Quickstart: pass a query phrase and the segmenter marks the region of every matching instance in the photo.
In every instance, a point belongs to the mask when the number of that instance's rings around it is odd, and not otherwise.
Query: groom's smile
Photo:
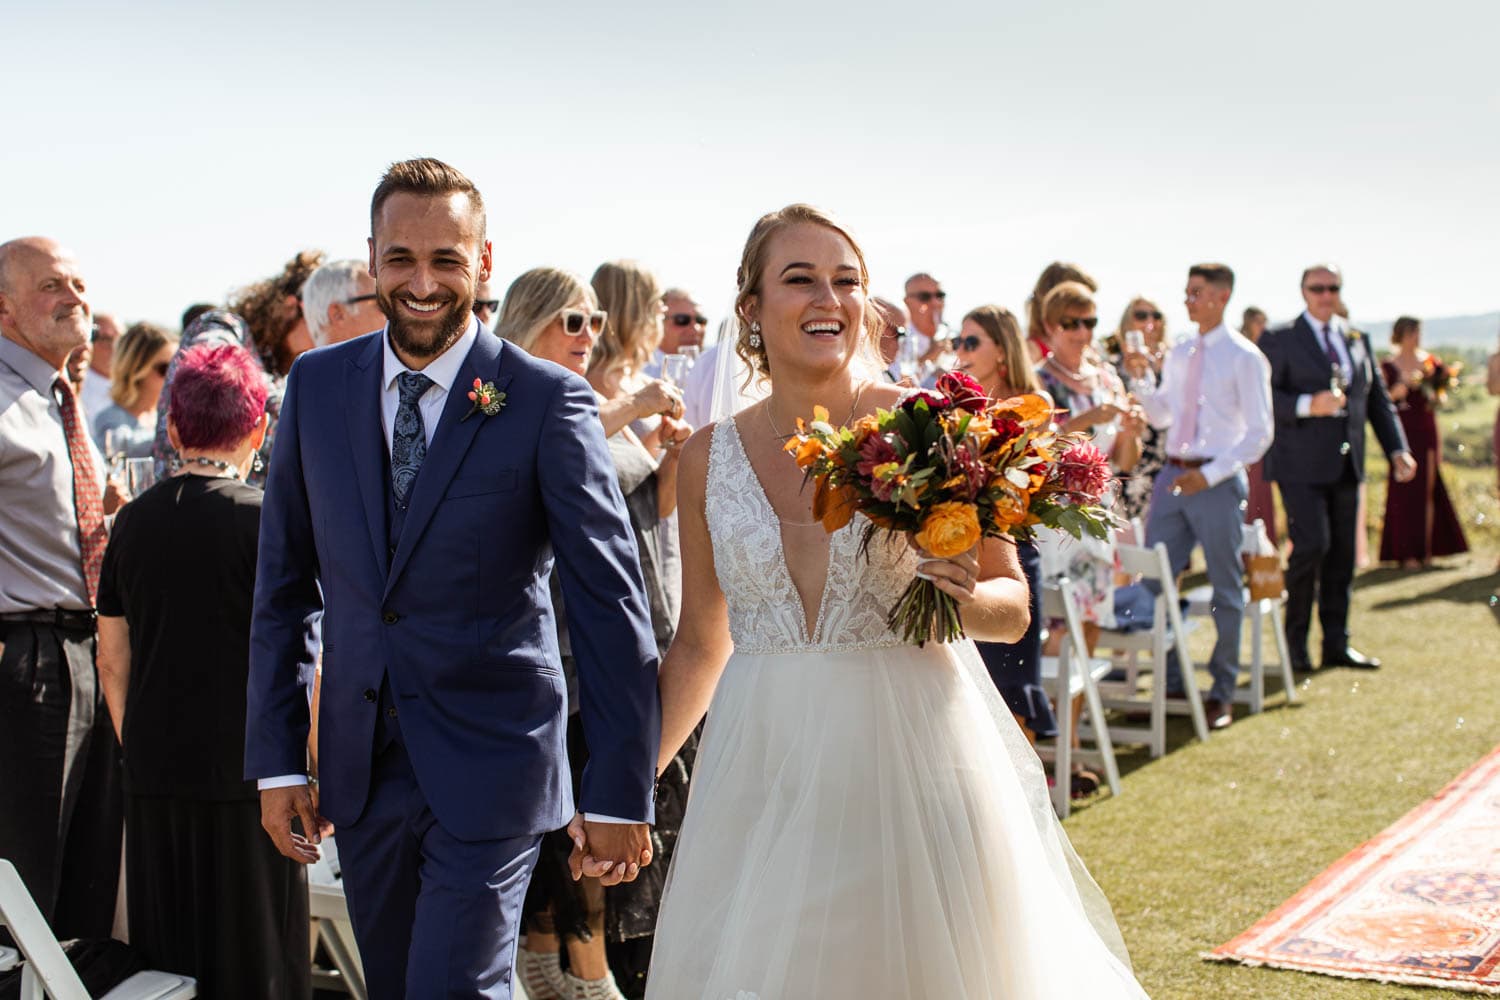
[[[489,278],[491,245],[485,240],[483,211],[464,193],[427,196],[403,191],[391,195],[380,205],[373,218],[370,267],[375,276],[377,301],[387,318],[391,345],[406,366],[416,371],[441,354],[461,336],[469,321],[478,283]]]

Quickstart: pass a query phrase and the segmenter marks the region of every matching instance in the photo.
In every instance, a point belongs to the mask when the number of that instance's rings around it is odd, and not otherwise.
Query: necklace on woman
[[[1055,353],[1047,357],[1046,362],[1054,367],[1059,373],[1076,382],[1085,383],[1092,381],[1095,375],[1093,371],[1086,373],[1082,371],[1074,371],[1064,366],[1056,357]]]
[[[764,409],[767,415],[767,422],[776,440],[786,440],[789,436],[780,433],[771,414],[770,400],[767,399]],[[858,386],[848,415],[843,424],[848,425],[857,409],[864,387],[869,383],[861,382]]]
[[[227,461],[212,459],[200,456],[181,458],[183,464],[194,464],[215,469],[233,479],[240,479],[240,474],[235,464]]]

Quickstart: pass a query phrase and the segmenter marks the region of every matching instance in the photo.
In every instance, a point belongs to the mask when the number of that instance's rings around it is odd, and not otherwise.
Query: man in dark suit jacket
[[[263,824],[284,855],[306,862],[316,858],[318,809],[336,824],[349,907],[372,997],[509,997],[520,910],[543,832],[562,828],[575,815],[565,742],[566,695],[547,580],[556,554],[580,679],[583,723],[591,753],[579,793],[590,855],[612,865],[605,884],[631,878],[647,863],[659,726],[655,645],[634,541],[591,390],[582,379],[497,339],[472,314],[475,290],[492,266],[481,197],[464,175],[434,159],[392,165],[373,196],[370,265],[387,328],[301,357],[288,379],[263,507],[252,636],[246,743],[246,777],[260,780]],[[309,624],[323,612],[319,755],[321,798],[314,800],[306,782],[307,704],[296,673],[313,658]]]
[[[1337,268],[1318,264],[1303,271],[1301,291],[1308,308],[1293,323],[1266,331],[1258,343],[1270,362],[1276,433],[1264,464],[1266,477],[1279,485],[1293,547],[1287,571],[1288,604],[1285,624],[1295,669],[1310,670],[1307,647],[1312,605],[1316,597],[1323,636],[1322,665],[1377,668],[1380,662],[1350,647],[1347,621],[1354,567],[1359,484],[1364,479],[1365,425],[1368,419],[1400,482],[1410,480],[1417,469],[1374,359],[1369,337],[1348,327],[1336,314],[1342,282]]]

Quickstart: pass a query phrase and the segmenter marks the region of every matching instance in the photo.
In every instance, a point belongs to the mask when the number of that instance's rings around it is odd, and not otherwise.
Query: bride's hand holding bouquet
[[[940,377],[935,390],[913,389],[891,410],[880,410],[845,427],[832,426],[826,408],[816,406],[811,422],[801,419],[785,447],[814,486],[813,513],[830,533],[846,526],[857,512],[866,516],[865,545],[879,532],[905,534],[919,551],[932,556],[892,609],[886,624],[909,643],[948,642],[965,636],[959,609],[978,577],[977,547],[983,538],[1032,539],[1038,525],[1106,538],[1115,520],[1100,504],[1110,478],[1106,456],[1079,436],[1059,435],[1052,426],[1052,411],[1041,397],[1026,395],[991,403],[979,383],[959,372]]]

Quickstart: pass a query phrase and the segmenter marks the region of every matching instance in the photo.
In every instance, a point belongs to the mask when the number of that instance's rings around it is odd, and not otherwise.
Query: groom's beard
[[[474,299],[472,290],[463,296],[449,299],[447,307],[434,312],[430,318],[417,319],[403,309],[395,297],[377,288],[377,302],[388,321],[388,331],[393,344],[404,353],[416,358],[431,359],[440,355],[458,339],[467,327],[472,311]],[[443,301],[440,296],[416,301],[425,304],[433,304]]]

